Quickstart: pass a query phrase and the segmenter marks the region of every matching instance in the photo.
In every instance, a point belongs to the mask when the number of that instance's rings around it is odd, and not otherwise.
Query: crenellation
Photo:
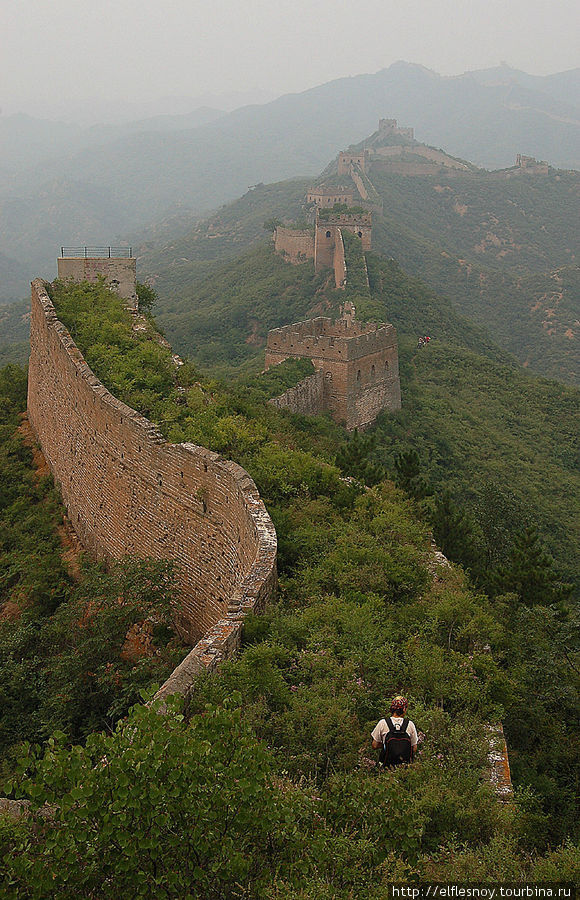
[[[363,428],[371,424],[382,409],[395,410],[401,408],[401,402],[396,331],[391,324],[360,323],[355,320],[353,304],[346,303],[338,320],[334,322],[329,318],[321,317],[271,330],[268,334],[265,364],[266,369],[292,357],[310,357],[319,377],[312,376],[272,401],[275,405],[305,414],[316,414],[328,409],[336,420],[345,424],[348,429]]]
[[[204,644],[189,653],[187,670],[191,675],[194,658],[202,669],[211,650],[212,667],[239,642],[242,615],[250,608],[260,608],[276,587],[276,533],[252,480],[240,466],[194,444],[168,444],[153,424],[107,391],[91,370],[65,327],[59,321],[41,280],[32,283],[31,332],[28,407],[29,418],[61,492],[71,522],[86,549],[100,560],[118,559],[127,554],[175,561],[177,573],[177,588],[174,614],[177,627],[192,644],[204,636]],[[172,676],[159,693],[164,697],[184,682]]]

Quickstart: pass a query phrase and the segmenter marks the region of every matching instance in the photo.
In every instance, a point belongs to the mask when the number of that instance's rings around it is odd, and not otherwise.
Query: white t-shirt
[[[384,743],[385,737],[389,730],[388,722],[384,719],[381,719],[371,733],[372,739],[377,742]],[[406,730],[410,737],[412,747],[416,747],[418,743],[418,737],[416,728],[413,722],[409,720]],[[392,716],[390,718],[395,726],[403,724],[404,717]]]

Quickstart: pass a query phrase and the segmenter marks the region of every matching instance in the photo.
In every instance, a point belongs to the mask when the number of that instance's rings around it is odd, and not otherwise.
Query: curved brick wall
[[[261,607],[276,585],[276,533],[252,479],[241,467],[193,444],[168,444],[152,423],[112,396],[91,371],[64,325],[58,319],[42,280],[32,282],[31,323],[31,348],[28,389],[28,416],[61,491],[72,524],[86,548],[98,557],[118,559],[126,554],[176,561],[178,582],[175,616],[179,629],[192,643],[203,638],[162,690],[182,690],[193,671],[212,667],[239,644],[242,617],[248,609]]]

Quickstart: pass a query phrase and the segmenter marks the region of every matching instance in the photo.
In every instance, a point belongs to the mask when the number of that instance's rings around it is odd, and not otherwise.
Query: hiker
[[[415,724],[406,717],[408,702],[405,697],[397,696],[391,701],[389,718],[380,720],[371,734],[372,744],[373,749],[380,749],[379,764],[385,767],[392,767],[413,761],[419,740]]]
[[[424,346],[425,342],[424,338],[423,337],[419,337],[417,346],[418,348],[422,348]]]

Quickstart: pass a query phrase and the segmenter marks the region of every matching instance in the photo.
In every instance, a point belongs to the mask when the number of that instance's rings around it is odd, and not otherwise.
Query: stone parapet
[[[346,303],[344,315],[335,322],[324,316],[271,330],[268,334],[265,363],[266,369],[293,357],[307,357],[323,377],[323,409],[330,411],[334,418],[348,429],[363,428],[371,424],[382,409],[396,410],[401,407],[401,400],[396,330],[391,324],[363,324],[354,320],[354,308],[346,312]],[[306,411],[304,407],[294,411]]]
[[[272,405],[279,409],[286,409],[296,414],[309,415],[321,415],[325,409],[324,376],[322,371],[318,370],[313,375],[309,376],[279,396],[268,401]]]
[[[276,252],[283,254],[292,262],[300,262],[308,258],[314,258],[314,234],[309,229],[301,230],[289,228],[282,226],[277,226],[274,233],[274,242]]]
[[[129,309],[136,311],[138,305],[136,289],[136,259],[132,257],[71,257],[58,257],[57,264],[58,277],[62,280],[78,282],[87,281],[95,284],[100,278],[104,279],[109,288],[126,301]]]
[[[31,324],[31,348],[28,395],[28,416],[62,495],[71,523],[83,544],[97,559],[119,559],[126,555],[174,561],[177,581],[174,615],[178,629],[192,644],[204,636],[206,643],[194,651],[204,667],[211,657],[212,665],[239,643],[241,622],[248,609],[260,609],[276,586],[276,532],[251,477],[239,466],[196,444],[168,444],[153,423],[111,395],[90,369],[64,325],[59,320],[41,279],[32,283]]]

